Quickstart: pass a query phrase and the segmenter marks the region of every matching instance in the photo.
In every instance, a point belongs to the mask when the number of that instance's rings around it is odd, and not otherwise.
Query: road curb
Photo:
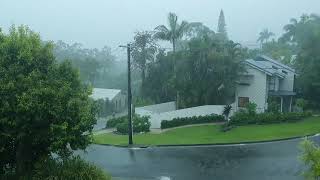
[[[99,144],[93,143],[96,145],[109,146],[113,147],[126,148],[132,149],[133,148],[155,148],[160,147],[158,148],[165,147],[192,147],[211,146],[229,146],[231,145],[238,146],[236,145],[240,146],[252,144],[267,143],[278,142],[292,140],[300,139],[304,138],[315,137],[320,135],[320,133],[315,133],[317,134],[311,134],[303,136],[298,136],[286,138],[277,139],[273,140],[253,141],[245,141],[233,143],[218,143],[200,144],[171,144],[165,145],[167,144],[161,145],[134,145],[130,146],[126,145],[122,145],[104,144]]]

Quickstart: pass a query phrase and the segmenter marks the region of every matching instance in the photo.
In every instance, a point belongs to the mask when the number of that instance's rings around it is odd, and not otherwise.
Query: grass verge
[[[271,124],[267,125],[255,125],[241,126],[226,132],[220,132],[220,125],[206,125],[173,129],[160,134],[154,134],[150,133],[144,134],[134,135],[134,143],[141,145],[168,145],[191,144],[203,144],[226,143],[248,142],[272,140],[301,136],[318,133],[320,132],[320,117],[311,117],[302,121],[294,123]],[[128,137],[124,135],[116,135],[111,133],[94,135],[94,143],[99,144],[126,145]]]

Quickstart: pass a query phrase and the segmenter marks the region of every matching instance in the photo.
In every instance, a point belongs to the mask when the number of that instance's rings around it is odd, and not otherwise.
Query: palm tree
[[[177,51],[176,50],[176,41],[182,38],[183,36],[186,32],[188,28],[188,24],[186,21],[182,21],[179,25],[177,15],[173,13],[169,13],[168,18],[168,27],[167,27],[164,25],[157,26],[155,29],[156,33],[154,34],[154,38],[162,40],[170,41],[172,44],[173,48],[173,52]]]
[[[226,121],[229,121],[229,116],[231,112],[232,108],[232,106],[231,105],[228,105],[224,106],[224,108],[222,114],[225,118]]]
[[[259,33],[259,37],[257,41],[261,43],[261,45],[265,42],[267,42],[271,37],[275,35],[274,33],[269,31],[268,29],[264,29],[263,31]]]
[[[286,41],[294,41],[294,39],[297,29],[298,22],[297,19],[293,18],[290,21],[291,23],[284,26],[284,28],[283,28],[285,32],[282,37],[283,40]]]

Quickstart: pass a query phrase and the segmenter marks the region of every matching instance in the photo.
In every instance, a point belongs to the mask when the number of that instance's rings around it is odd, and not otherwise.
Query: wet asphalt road
[[[120,148],[107,146],[93,145],[87,149],[87,153],[81,153],[84,158],[102,167],[117,179],[139,179],[144,180],[148,179],[195,180],[303,180],[301,175],[304,165],[298,160],[299,152],[298,144],[302,140],[300,139],[268,143],[229,146],[214,146],[192,147],[168,147],[137,149]],[[318,143],[320,143],[320,137],[310,138]]]

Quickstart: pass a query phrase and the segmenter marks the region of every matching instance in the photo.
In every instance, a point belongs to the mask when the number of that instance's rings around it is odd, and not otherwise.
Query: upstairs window
[[[275,86],[276,82],[275,83],[275,78],[270,78],[269,81],[269,89],[270,91],[274,91],[275,90]]]

